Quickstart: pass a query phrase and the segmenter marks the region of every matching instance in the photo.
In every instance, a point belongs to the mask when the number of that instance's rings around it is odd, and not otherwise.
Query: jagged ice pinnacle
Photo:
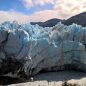
[[[2,74],[4,75],[10,72],[14,72],[18,75],[20,71],[22,71],[28,76],[33,75],[38,73],[42,70],[49,71],[55,71],[67,69],[69,67],[74,69],[86,71],[86,27],[83,27],[76,24],[73,24],[69,26],[59,23],[56,25],[52,27],[46,27],[44,28],[37,25],[32,25],[29,23],[24,24],[20,25],[16,22],[5,22],[1,24],[0,25],[0,68],[2,71],[0,74]],[[20,66],[18,65],[21,64]],[[10,69],[9,67],[10,65]],[[19,64],[16,64],[17,63]]]

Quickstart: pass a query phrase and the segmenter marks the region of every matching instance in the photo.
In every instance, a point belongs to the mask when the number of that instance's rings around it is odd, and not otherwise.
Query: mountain
[[[31,22],[32,25],[38,24],[39,26],[46,27],[50,27],[54,26],[59,22],[61,22],[66,25],[72,25],[70,24],[75,23],[79,25],[86,26],[86,12],[82,12],[84,13],[81,13],[77,15],[73,16],[70,18],[66,20],[56,19],[56,18],[48,20],[49,21],[41,22]]]
[[[59,19],[53,18],[55,19],[51,19],[47,21],[43,22],[31,22],[32,25],[38,24],[39,26],[46,27],[53,27],[54,26],[59,22],[63,20]]]
[[[70,24],[75,23],[79,25],[86,26],[86,12],[82,12],[84,13],[81,13],[70,18],[62,22],[63,24],[68,25],[72,25]]]

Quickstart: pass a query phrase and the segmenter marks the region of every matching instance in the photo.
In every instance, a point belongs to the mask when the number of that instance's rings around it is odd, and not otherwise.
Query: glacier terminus
[[[15,74],[20,77],[24,76],[22,75],[24,74],[29,77],[38,73],[43,70],[46,71],[56,71],[70,69],[78,70],[86,72],[86,28],[76,24],[68,25],[70,26],[65,25],[60,22],[54,26],[52,27],[46,27],[44,28],[38,25],[32,25],[29,23],[21,24],[21,25],[14,21],[15,22],[10,22],[8,21],[1,24],[0,25],[0,71],[0,75],[6,75],[9,73]]]

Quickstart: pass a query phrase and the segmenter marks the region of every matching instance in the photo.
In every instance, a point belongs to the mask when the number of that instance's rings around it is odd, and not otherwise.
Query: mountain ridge
[[[44,22],[31,22],[32,25],[38,24],[39,26],[46,27],[51,27],[55,26],[58,22],[61,22],[66,25],[71,25],[73,23],[77,23],[75,24],[82,25],[84,28],[86,25],[86,12],[84,12],[79,14],[78,14],[69,18],[70,19],[64,20],[63,20],[56,18],[51,19]]]

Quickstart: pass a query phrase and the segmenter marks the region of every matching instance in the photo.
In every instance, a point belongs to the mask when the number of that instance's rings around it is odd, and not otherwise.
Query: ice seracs
[[[34,75],[38,73],[42,70],[49,71],[53,71],[64,70],[69,68],[71,69],[75,69],[79,70],[86,71],[86,27],[83,27],[76,24],[73,24],[69,26],[67,26],[61,23],[59,23],[56,25],[50,28],[46,27],[44,28],[37,25],[32,25],[29,23],[20,25],[16,22],[6,22],[0,25],[0,64],[1,64],[0,68],[4,67],[4,72],[7,65],[3,65],[4,60],[8,61],[8,63],[11,62],[11,63],[8,68],[8,69],[6,68],[6,73],[17,71],[15,73],[19,72],[18,73],[18,75],[21,71],[26,74],[29,78],[30,75]],[[16,65],[16,61],[17,61],[22,65],[20,66]],[[15,70],[9,70],[9,67],[14,67]],[[14,60],[9,60],[9,59],[13,59]],[[14,66],[13,64],[15,64],[15,67]],[[2,58],[3,56],[3,60]],[[4,76],[4,73],[3,74]]]

